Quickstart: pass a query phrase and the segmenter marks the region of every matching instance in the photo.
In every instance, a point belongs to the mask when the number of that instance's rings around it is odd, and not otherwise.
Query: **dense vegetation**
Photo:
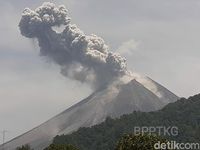
[[[94,126],[90,128],[81,128],[77,131],[69,135],[63,135],[55,137],[53,143],[56,144],[71,144],[77,146],[81,150],[113,150],[115,147],[117,142],[124,134],[133,133],[134,127],[139,126],[163,126],[167,127],[172,126],[177,126],[179,130],[178,129],[179,134],[176,136],[170,136],[164,137],[171,140],[175,140],[178,142],[200,142],[200,94],[187,99],[183,98],[174,103],[169,104],[161,110],[154,112],[144,113],[146,112],[133,112],[132,114],[126,115],[121,116],[119,119],[115,119],[107,118],[105,122],[104,122],[99,125]]]
[[[71,145],[57,144],[51,144],[51,145],[44,149],[45,150],[79,150],[77,148]]]
[[[167,144],[168,140],[165,139],[155,135],[145,134],[136,134],[138,135],[132,134],[126,134],[118,141],[114,150],[155,150],[155,146],[158,142]],[[43,150],[80,150],[75,147],[75,146],[67,144],[52,144],[50,145]],[[34,150],[27,144],[17,148],[16,150]],[[156,148],[157,150],[161,150],[161,148],[157,147]],[[166,150],[169,150],[167,147]]]
[[[117,144],[116,148],[114,149],[117,150],[155,150],[155,149],[154,145],[158,142],[164,143],[167,144],[168,140],[162,138],[158,136],[146,134],[141,134],[137,135],[131,134],[126,134],[128,135],[124,135]],[[170,150],[168,149],[166,148],[166,150]]]
[[[52,144],[50,145],[43,150],[79,150],[77,148],[72,145],[66,144]],[[27,144],[25,145],[20,146],[22,147],[17,147],[16,150],[35,150],[33,149]]]
[[[20,146],[22,147],[17,147],[16,150],[34,150],[27,144],[25,145]]]

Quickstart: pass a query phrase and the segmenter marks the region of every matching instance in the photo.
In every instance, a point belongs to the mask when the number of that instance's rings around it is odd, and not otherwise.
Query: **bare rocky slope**
[[[109,116],[115,118],[120,116],[126,114],[133,112],[134,110],[138,110],[146,112],[153,111],[160,109],[169,103],[174,102],[179,98],[174,94],[159,84],[147,77],[136,77],[132,79],[125,82],[124,79],[120,79],[106,87],[102,88],[90,95],[90,96],[71,107],[44,123],[24,134],[15,138],[4,145],[4,150],[12,150],[19,146],[29,143],[35,150],[40,150],[47,146],[51,143],[53,138],[57,135],[63,134],[67,134],[77,130],[81,127],[87,127],[92,126],[98,124],[102,122]],[[0,149],[3,149],[1,145]]]

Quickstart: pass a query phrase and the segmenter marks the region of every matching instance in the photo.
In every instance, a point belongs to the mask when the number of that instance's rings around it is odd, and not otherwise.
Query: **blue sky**
[[[73,23],[77,24],[83,31],[89,34],[94,33],[102,37],[113,51],[119,52],[127,58],[129,68],[133,71],[139,72],[148,76],[160,83],[179,96],[187,97],[199,93],[200,57],[200,0],[127,0],[123,1],[109,0],[57,0],[55,4],[65,4],[69,11]],[[24,38],[19,34],[18,23],[22,12],[25,7],[35,8],[45,2],[41,0],[8,0],[6,1],[0,0],[0,16],[1,20],[0,27],[0,66],[1,70],[0,77],[0,120],[1,118],[0,130],[6,129],[9,130],[7,137],[9,139],[26,131],[41,123],[72,105],[87,96],[91,93],[91,89],[87,86],[65,78],[59,72],[59,67],[47,61],[46,59],[39,56],[39,49],[36,41]]]

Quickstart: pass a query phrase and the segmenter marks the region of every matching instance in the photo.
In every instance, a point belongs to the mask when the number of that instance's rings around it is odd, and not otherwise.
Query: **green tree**
[[[73,146],[68,144],[69,145],[66,145],[62,144],[64,145],[58,144],[51,144],[51,145],[44,149],[45,150],[79,150],[77,148]]]
[[[98,125],[91,127],[85,128],[81,128],[77,131],[71,134],[63,135],[56,136],[53,141],[54,144],[66,144],[70,143],[70,144],[78,146],[79,149],[84,150],[112,150],[115,148],[116,144],[125,133],[133,133],[135,127],[144,127],[142,126],[156,127],[161,126],[166,127],[170,127],[174,126],[178,127],[178,135],[174,136],[166,135],[165,139],[166,138],[171,141],[176,141],[180,143],[185,143],[189,142],[194,143],[198,143],[200,140],[200,94],[186,99],[182,98],[174,103],[170,103],[161,110],[153,112],[139,112],[135,111],[130,114],[124,115],[117,119],[113,119],[109,118],[104,122]]]
[[[121,138],[117,144],[116,148],[114,149],[117,150],[155,150],[154,145],[155,144],[159,142],[161,143],[165,143],[169,142],[167,140],[155,135],[143,134],[136,135],[132,134],[127,134],[125,135]],[[165,149],[168,150],[170,149]]]
[[[31,148],[28,144],[24,145],[20,146],[22,147],[17,147],[16,150],[34,150],[32,149]]]

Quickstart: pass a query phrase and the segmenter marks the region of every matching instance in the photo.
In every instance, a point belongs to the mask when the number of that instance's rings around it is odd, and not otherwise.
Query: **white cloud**
[[[126,54],[131,55],[135,52],[133,51],[137,51],[140,44],[140,42],[133,39],[131,39],[127,41],[122,43],[121,47],[120,45],[119,47],[117,51],[117,52],[121,54]]]
[[[199,78],[200,70],[199,66],[200,46],[199,42],[200,36],[200,24],[199,19],[200,5],[196,5],[197,0],[192,1],[184,0],[177,1],[169,0],[164,3],[158,0],[154,0],[150,2],[144,1],[128,0],[127,2],[111,0],[105,4],[105,0],[100,1],[84,0],[86,1],[76,0],[58,0],[57,3],[61,4],[64,2],[69,10],[75,24],[80,25],[82,29],[88,33],[94,33],[103,37],[115,50],[122,41],[126,41],[118,48],[118,52],[127,56],[134,54],[127,57],[129,62],[129,67],[151,77],[180,96],[188,96],[199,92]],[[1,120],[0,129],[6,129],[11,130],[8,139],[22,133],[27,130],[44,121],[53,115],[64,109],[68,106],[86,96],[88,92],[84,86],[78,86],[69,80],[63,78],[55,68],[45,66],[42,61],[37,63],[42,59],[28,41],[20,35],[18,28],[18,24],[21,13],[24,7],[29,7],[34,8],[42,3],[43,0],[28,1],[26,0],[12,0],[2,1],[0,7],[0,15],[1,19],[0,30],[0,66],[1,70],[0,79],[0,116]],[[170,4],[165,8],[166,3]],[[84,24],[87,20],[88,24]],[[190,55],[191,59],[187,59]],[[47,93],[50,95],[43,95]]]

